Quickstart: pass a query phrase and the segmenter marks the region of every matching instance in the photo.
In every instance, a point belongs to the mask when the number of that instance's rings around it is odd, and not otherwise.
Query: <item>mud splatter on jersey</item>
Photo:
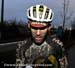
[[[37,58],[43,56],[41,57],[46,57],[50,55],[51,54],[53,54],[53,49],[50,45],[45,42],[43,44],[39,46],[34,43],[30,46],[30,48],[26,50],[25,55],[29,64],[33,63],[33,61]]]

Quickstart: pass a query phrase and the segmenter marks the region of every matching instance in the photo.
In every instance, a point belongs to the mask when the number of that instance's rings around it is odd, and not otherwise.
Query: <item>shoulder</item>
[[[48,37],[47,42],[49,45],[53,47],[53,50],[54,48],[57,52],[61,52],[65,50],[63,46],[63,44],[56,35],[52,35]]]
[[[63,42],[61,42],[58,38],[54,37],[53,39],[52,37],[52,41],[59,45],[59,46],[63,47]]]
[[[20,60],[20,62],[23,56],[23,53],[27,46],[26,45],[28,41],[28,39],[24,39],[26,40],[20,41],[18,42],[16,50],[16,58],[18,59],[19,57],[19,60],[15,60],[18,61]]]
[[[56,47],[60,48],[61,49],[63,50],[61,51],[65,51],[65,49],[62,41],[60,41],[60,39],[56,36],[52,36],[52,42],[53,42],[58,45]]]
[[[31,38],[28,38],[22,41],[18,42],[18,44],[17,48],[22,51],[24,51],[30,47],[32,43]]]
[[[55,33],[55,35],[51,35],[51,38],[52,42],[53,42],[58,45],[62,47],[63,47],[63,42],[61,41],[60,40],[56,35]]]
[[[20,41],[18,42],[18,46],[19,48],[23,46],[23,45],[27,43],[27,38],[26,40]]]
[[[18,42],[18,46],[20,47],[28,43],[29,43],[31,38],[26,38],[26,39]]]
[[[57,44],[58,49],[59,47],[64,53],[65,50],[64,45],[62,41],[60,41],[58,37],[54,36],[52,39],[52,41],[56,44]]]

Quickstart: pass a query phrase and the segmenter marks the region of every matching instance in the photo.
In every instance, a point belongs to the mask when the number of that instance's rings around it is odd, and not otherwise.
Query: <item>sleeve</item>
[[[57,50],[57,55],[59,59],[63,57],[64,56],[64,52],[61,46],[59,45],[58,44],[56,50],[57,48],[56,52]]]
[[[54,45],[53,45],[56,52],[56,56],[59,58],[62,58],[64,54],[64,51],[63,44],[64,43],[60,42],[61,41],[55,38],[53,38]]]
[[[62,68],[68,68],[68,62],[67,57],[65,51],[65,47],[64,49],[63,44],[64,43],[60,42],[60,40],[54,39],[55,44],[56,43],[55,47],[56,51],[56,54],[60,63],[61,67]]]
[[[62,47],[62,56],[63,57],[59,58],[59,63],[60,61],[61,68],[68,68],[68,62],[67,55],[66,55],[64,47]]]
[[[22,49],[21,51],[22,45],[22,41],[17,44],[16,55],[16,65],[18,65],[14,68],[21,68],[23,67],[19,65],[24,64],[24,58],[22,56]]]

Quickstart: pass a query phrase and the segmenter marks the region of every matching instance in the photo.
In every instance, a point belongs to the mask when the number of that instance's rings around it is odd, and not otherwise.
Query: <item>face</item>
[[[44,23],[40,23],[32,22],[29,24],[30,27],[33,39],[36,44],[41,44],[44,40],[46,35],[49,28],[48,24]]]

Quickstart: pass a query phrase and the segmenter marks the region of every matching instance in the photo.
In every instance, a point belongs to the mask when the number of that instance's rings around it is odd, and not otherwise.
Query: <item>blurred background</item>
[[[26,14],[27,8],[28,8],[33,5],[40,4],[44,4],[51,8],[54,12],[54,19],[52,23],[51,34],[52,35],[57,35],[60,40],[64,43],[64,47],[65,47],[69,63],[69,67],[71,68],[75,68],[75,57],[74,59],[75,55],[74,53],[75,51],[75,12],[74,14],[75,10],[75,6],[74,8],[75,4],[74,5],[75,1],[75,0],[37,0],[39,1],[35,0],[30,0],[32,1],[28,0],[0,0],[0,66],[5,63],[13,63],[15,61],[16,55],[16,50],[15,52],[17,42],[24,40],[29,37],[31,36],[30,31],[28,28],[27,23],[27,18]]]

